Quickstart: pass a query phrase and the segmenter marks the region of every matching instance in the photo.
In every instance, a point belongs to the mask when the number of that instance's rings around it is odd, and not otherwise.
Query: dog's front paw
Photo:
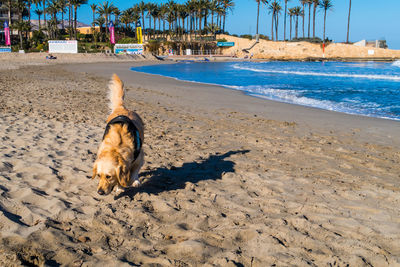
[[[126,190],[124,188],[119,186],[118,184],[116,188],[116,193],[123,192]]]
[[[132,187],[136,187],[135,188],[140,186],[140,184],[141,184],[139,180],[135,180],[132,185]]]

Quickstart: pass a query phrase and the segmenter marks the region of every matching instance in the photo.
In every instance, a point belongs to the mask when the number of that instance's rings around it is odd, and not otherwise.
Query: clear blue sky
[[[350,29],[350,41],[358,41],[364,39],[386,39],[389,47],[393,49],[400,49],[400,0],[384,0],[380,1],[372,0],[352,0],[351,28]],[[255,34],[256,28],[256,17],[257,5],[255,0],[234,0],[236,5],[232,13],[228,15],[226,23],[226,30],[233,34]],[[332,0],[334,6],[332,10],[328,12],[326,33],[327,37],[337,42],[342,42],[346,40],[347,21],[348,9],[348,0]],[[260,20],[259,33],[271,36],[271,16],[268,12],[267,8],[263,6],[260,11]],[[85,5],[78,10],[78,20],[90,25],[92,18],[92,13],[89,5]],[[121,0],[109,1],[122,10],[131,7],[140,0],[125,1]],[[323,11],[319,11],[317,15],[317,25],[316,34],[321,38],[323,33]],[[283,40],[283,13],[279,22],[280,27],[279,34],[279,38]],[[288,7],[300,5],[298,0],[289,0]],[[301,19],[299,19],[299,34],[302,35],[301,29],[302,25]],[[89,0],[89,4],[96,3],[101,3],[104,1]],[[151,1],[154,3],[161,3],[166,1]],[[183,3],[183,0],[177,0],[176,2]],[[281,0],[281,5],[284,6],[284,0]],[[306,26],[308,21],[306,18]],[[289,24],[287,30],[289,32]]]

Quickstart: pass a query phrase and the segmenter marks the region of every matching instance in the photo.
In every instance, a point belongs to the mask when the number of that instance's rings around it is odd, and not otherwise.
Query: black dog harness
[[[140,137],[139,132],[137,128],[129,117],[121,115],[116,117],[109,122],[106,126],[105,131],[103,136],[103,140],[109,131],[110,127],[110,125],[115,124],[127,124],[128,126],[128,130],[131,134],[133,138],[135,151],[134,149],[134,161],[138,158],[142,145],[142,141]]]

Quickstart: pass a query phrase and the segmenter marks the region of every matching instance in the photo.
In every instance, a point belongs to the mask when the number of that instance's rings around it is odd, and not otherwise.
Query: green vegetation
[[[216,42],[216,34],[225,33],[225,24],[227,15],[232,12],[235,5],[234,0],[188,0],[184,3],[177,3],[172,0],[161,4],[157,1],[140,2],[125,10],[120,10],[111,2],[105,1],[101,4],[90,4],[92,13],[91,34],[80,34],[78,24],[78,15],[81,7],[88,4],[88,0],[8,0],[7,5],[9,16],[9,26],[19,34],[11,37],[13,46],[18,45],[18,49],[24,49],[28,51],[41,51],[47,49],[47,41],[53,39],[66,40],[80,40],[79,51],[90,52],[95,52],[110,48],[108,22],[112,20],[115,24],[115,34],[117,43],[128,43],[137,42],[137,35],[136,26],[140,25],[143,31],[143,40],[151,43],[150,47],[154,47],[156,43],[167,44],[167,41],[185,43],[195,41]],[[315,35],[316,21],[316,13],[319,9],[323,11],[323,36],[322,40],[326,39],[326,27],[328,11],[333,7],[334,0],[255,0],[257,4],[257,15],[256,34],[259,32],[260,5],[266,5],[271,18],[271,36],[259,35],[261,39],[279,40],[278,28],[279,20],[283,12],[284,26],[283,36],[286,41],[286,22],[288,16],[290,27],[289,40],[301,40],[313,42],[319,42]],[[38,25],[32,26],[31,17],[32,12],[38,16]],[[351,0],[349,0],[349,7],[347,37],[349,35]],[[252,40],[253,36],[249,34],[244,34],[240,36]],[[308,14],[308,32],[305,27],[306,20]],[[298,5],[291,7],[287,6],[297,1]],[[299,30],[299,18],[302,25]],[[313,31],[311,36],[311,24]],[[313,18],[311,23],[311,14]]]

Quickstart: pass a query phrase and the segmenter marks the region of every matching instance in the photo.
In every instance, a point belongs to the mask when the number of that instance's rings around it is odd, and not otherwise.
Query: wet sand
[[[0,265],[17,266],[21,264],[83,266],[199,266],[227,266],[310,265],[391,266],[400,264],[400,134],[400,122],[355,116],[257,99],[228,89],[184,82],[129,71],[129,65],[144,64],[132,62],[41,66],[3,71],[0,78]],[[115,71],[124,80],[127,90],[126,105],[140,114],[146,123],[145,164],[141,173],[142,187],[103,197],[96,193],[97,182],[90,179],[92,166],[108,115],[107,80]]]

